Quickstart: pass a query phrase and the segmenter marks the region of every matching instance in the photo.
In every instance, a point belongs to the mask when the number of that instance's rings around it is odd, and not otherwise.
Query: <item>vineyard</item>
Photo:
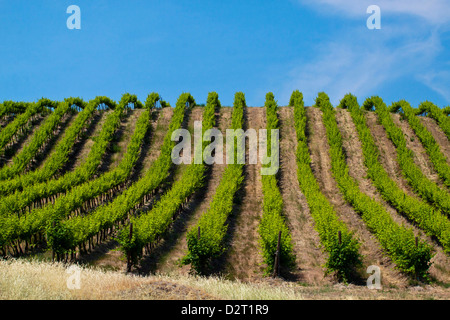
[[[289,106],[279,106],[274,93],[268,92],[263,107],[248,107],[243,92],[237,92],[232,107],[222,106],[219,95],[212,91],[206,98],[206,104],[200,106],[190,93],[182,93],[173,108],[156,93],[151,93],[143,103],[134,95],[124,94],[119,102],[100,96],[90,101],[74,98],[57,101],[42,99],[36,102],[5,101],[0,106],[0,257],[4,259],[38,257],[42,259],[84,264],[146,275],[155,273],[174,274],[223,275],[228,278],[250,281],[274,277],[311,285],[322,285],[339,282],[365,285],[368,266],[379,266],[384,286],[407,287],[413,282],[450,285],[450,124],[448,108],[440,108],[427,100],[415,108],[403,99],[389,106],[377,95],[359,103],[354,95],[348,94],[334,107],[325,92],[318,93],[314,106],[306,107],[301,91],[293,91]],[[233,164],[224,159],[211,165],[206,163],[174,164],[173,149],[181,139],[172,139],[178,129],[187,129],[193,138],[195,121],[202,121],[203,140],[192,142],[192,159],[201,159],[221,150],[212,148],[211,129],[218,128],[224,137],[228,128],[238,133],[233,140],[237,147],[248,129],[267,130],[266,158],[279,158],[279,169],[276,174],[264,175],[261,169],[271,167],[266,163],[249,164],[249,150],[244,151],[245,164],[240,163],[238,148],[233,149]],[[280,142],[278,151],[269,149],[273,139]]]

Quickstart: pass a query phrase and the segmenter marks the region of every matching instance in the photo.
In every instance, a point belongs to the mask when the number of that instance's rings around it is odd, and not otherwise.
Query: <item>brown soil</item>
[[[370,232],[362,219],[344,199],[332,175],[331,168],[331,160],[329,156],[329,146],[327,142],[326,129],[322,120],[322,112],[316,108],[307,108],[308,124],[312,129],[312,134],[310,146],[312,157],[312,166],[317,163],[315,175],[322,187],[322,190],[334,207],[338,215],[351,231],[355,232],[355,236],[361,244],[360,252],[363,256],[363,269],[360,273],[361,279],[361,284],[365,284],[364,281],[367,277],[365,270],[368,266],[373,265],[380,267],[382,275],[382,285],[389,286],[403,287],[407,285],[407,279],[398,272],[394,270],[394,265],[390,259],[385,256],[380,248],[380,244],[374,235]],[[356,128],[349,126],[348,118],[343,122],[342,112],[338,112],[337,116],[338,124],[343,132],[344,148],[349,158],[350,172],[358,170],[357,175],[363,177],[365,176],[362,164],[361,152],[355,154],[355,150],[361,150],[361,146],[357,137]]]
[[[151,165],[159,156],[164,137],[166,135],[173,113],[173,108],[165,108],[157,112],[160,113],[152,123],[152,127],[151,142],[148,150],[144,151],[146,155],[142,162],[140,175],[141,179]],[[175,242],[180,236],[176,231],[179,227],[179,224],[183,224],[186,221],[190,211],[188,206],[188,209],[181,213],[167,235],[149,255],[144,257],[138,270],[137,271],[142,274],[146,274],[156,272],[159,267],[160,259],[173,247]],[[86,258],[90,264],[108,269],[119,270],[126,271],[126,264],[121,252],[117,250],[118,243],[112,240],[103,244],[97,248],[95,253]],[[186,166],[183,164],[173,168],[171,175],[164,184],[158,195],[153,198],[150,202],[157,201],[160,195],[170,187],[171,183],[178,180]],[[194,121],[202,121],[203,108],[193,108],[187,115],[188,119],[183,123],[182,127],[193,131]],[[189,206],[194,205],[191,199]]]
[[[101,130],[106,119],[111,112],[114,112],[111,110],[106,111],[98,112],[94,115],[95,120],[93,120],[93,124],[90,125],[88,131],[86,139],[83,139],[79,146],[78,145],[79,150],[74,156],[74,160],[72,160],[70,166],[66,168],[69,171],[80,166],[85,160],[89,154],[94,143],[94,139],[98,136]]]
[[[434,260],[435,264],[430,270],[431,276],[441,281],[448,281],[449,274],[445,266],[449,262],[447,257],[438,246],[436,246],[430,238],[425,236],[422,231],[415,227],[406,219],[397,213],[397,211],[382,199],[376,188],[368,178],[366,168],[363,162],[363,157],[360,140],[359,140],[356,129],[350,115],[347,110],[337,109],[336,117],[343,139],[343,146],[347,159],[347,163],[350,169],[349,173],[359,184],[360,190],[383,205],[394,221],[400,225],[404,225],[408,228],[412,228],[416,236],[421,238],[427,240],[430,245],[434,246],[438,253]],[[388,259],[380,256],[381,267],[384,280],[389,281],[389,284],[399,287],[404,287],[408,285],[410,279],[394,269],[395,265]],[[385,278],[389,275],[389,279]]]
[[[128,145],[131,140],[133,134],[136,127],[136,124],[138,119],[144,110],[140,109],[135,109],[133,110],[128,110],[128,113],[121,123],[118,136],[118,140],[116,144],[117,152],[114,152],[112,156],[111,163],[109,170],[118,166],[123,157],[127,150]]]
[[[366,120],[367,125],[371,132],[375,143],[380,153],[379,159],[381,164],[387,172],[392,180],[403,190],[410,196],[414,197],[418,199],[420,198],[414,193],[406,180],[403,176],[400,168],[397,161],[397,154],[396,149],[392,142],[388,137],[386,132],[382,124],[378,123],[378,118],[375,112],[365,112]]]
[[[439,146],[441,151],[447,159],[447,162],[450,166],[450,142],[446,135],[445,134],[440,128],[438,124],[437,124],[435,120],[428,117],[418,117],[421,121],[422,125],[424,125],[432,135],[436,141]]]
[[[296,258],[295,268],[282,279],[269,279],[263,275],[264,265],[260,249],[258,229],[262,213],[261,165],[245,164],[245,179],[238,195],[238,201],[229,220],[228,250],[218,264],[217,273],[231,279],[239,279],[252,284],[267,283],[283,289],[296,284],[287,280],[293,280],[303,285],[295,288],[306,298],[326,298],[353,297],[386,298],[366,289],[365,282],[368,276],[365,272],[368,266],[375,265],[381,267],[383,288],[396,291],[393,295],[419,297],[422,287],[411,287],[411,280],[395,269],[395,265],[383,252],[378,242],[352,207],[345,202],[331,173],[331,161],[328,152],[329,148],[320,110],[315,108],[307,108],[307,124],[308,144],[312,160],[311,167],[322,191],[334,207],[338,215],[361,243],[364,267],[359,272],[359,277],[354,281],[359,285],[349,288],[336,284],[332,276],[325,277],[323,267],[327,256],[320,248],[320,242],[305,198],[298,185],[296,159],[295,154],[297,146],[292,107],[281,107],[278,113],[280,121],[280,162],[279,183],[284,205],[284,212],[292,236]],[[177,261],[187,252],[186,231],[195,224],[208,207],[222,176],[225,165],[213,165],[205,178],[205,187],[189,202],[188,206],[178,217],[165,238],[145,260],[139,271],[145,274],[156,272],[186,276],[189,272],[190,266],[178,267]],[[382,200],[376,189],[366,175],[360,141],[348,111],[337,109],[338,126],[343,136],[343,145],[352,177],[358,181],[361,191],[380,202],[397,222],[413,229],[414,233],[431,244],[436,252],[430,272],[432,278],[439,283],[450,283],[450,259],[434,241]],[[396,149],[388,138],[382,125],[377,123],[377,115],[373,112],[367,112],[368,125],[380,150],[380,162],[395,182],[410,195],[417,198],[403,177],[397,162]],[[173,284],[163,281],[153,282],[149,280],[152,284],[139,287],[128,287],[119,294],[121,298],[159,298],[168,299],[174,297],[211,298],[208,294],[188,288],[181,284]],[[141,178],[158,156],[173,113],[172,107],[161,110],[151,123],[152,129],[135,174]],[[115,141],[116,151],[105,156],[102,171],[110,170],[118,164],[125,152],[141,110],[132,110],[123,120]],[[83,262],[106,269],[125,271],[125,263],[115,241],[111,240],[98,246]],[[258,130],[266,127],[265,108],[247,108],[246,127]],[[408,143],[419,157],[418,162],[422,170],[427,171],[427,157],[421,153],[423,148],[417,138],[412,140],[406,123],[399,123],[406,134]],[[423,118],[423,122],[428,126],[446,155],[450,155],[450,143],[432,120]],[[218,117],[219,128],[223,133],[230,126],[232,108],[222,108]],[[201,120],[203,108],[193,108],[183,126],[192,132],[195,120]],[[73,166],[77,166],[85,159],[94,141],[88,138],[79,152]],[[187,165],[180,165],[172,170],[172,174],[161,190],[166,190],[173,182],[178,180]],[[447,290],[443,287],[436,287],[431,291],[423,291],[424,296],[436,290],[438,296]],[[98,133],[106,116],[106,112],[95,126],[94,136]],[[154,290],[155,295],[147,293],[150,287]]]
[[[112,170],[118,166],[123,157],[127,150],[128,143],[129,143],[133,134],[137,121],[143,110],[137,109],[126,111],[120,121],[119,127],[115,132],[105,154],[102,159],[101,164],[94,177],[92,178],[96,178],[108,171]],[[106,121],[106,114],[105,119]]]
[[[209,167],[208,172],[205,178],[205,186],[193,200],[192,209],[183,214],[173,226],[173,233],[176,238],[171,241],[175,243],[163,253],[158,262],[157,271],[161,273],[174,273],[186,275],[190,273],[190,266],[179,266],[178,263],[187,253],[187,241],[186,236],[189,229],[197,223],[203,213],[207,211],[216,189],[220,182],[223,172],[226,168],[225,161],[225,155],[224,153],[223,164],[215,164]],[[217,126],[220,131],[225,135],[226,129],[231,128],[231,120],[232,108],[221,108],[220,112],[216,112]]]
[[[17,117],[14,115],[7,115],[0,119],[0,131],[15,119]]]
[[[37,160],[34,165],[28,169],[34,170],[42,168],[48,158],[54,151],[59,142],[63,139],[65,135],[65,131],[72,125],[75,120],[77,116],[69,112],[68,114],[64,115],[60,123],[57,127],[57,131],[55,135],[50,139],[50,141],[45,143],[44,151],[37,156]]]
[[[349,173],[358,183],[361,191],[381,203],[390,214],[393,220],[398,224],[412,229],[415,235],[426,241],[432,246],[436,253],[435,257],[432,260],[433,263],[430,269],[430,276],[440,282],[450,283],[450,258],[445,254],[440,246],[412,223],[396,211],[395,209],[382,199],[376,188],[368,178],[366,168],[363,162],[363,157],[361,145],[355,126],[348,111],[346,110],[337,109],[337,119],[343,139],[343,145],[347,159],[347,163],[350,169]],[[394,270],[395,265],[391,262],[384,269],[389,268],[398,278],[398,283],[393,282],[399,287],[408,286],[408,278]],[[381,135],[377,134],[377,139],[382,139]],[[369,117],[374,115],[370,113]]]
[[[318,235],[314,228],[314,223],[305,197],[300,190],[297,174],[297,168],[296,155],[297,145],[296,134],[294,124],[294,111],[292,107],[280,107],[278,113],[280,129],[280,160],[279,183],[280,191],[282,195],[284,208],[284,213],[292,237],[294,253],[296,257],[296,268],[292,272],[296,280],[305,283],[315,285],[321,285],[330,283],[329,279],[324,277],[324,271],[322,267],[326,261],[326,257],[320,248],[320,240]]]
[[[231,278],[235,278],[246,281],[263,277],[264,266],[260,249],[258,229],[262,213],[262,204],[263,200],[261,176],[261,165],[259,160],[257,165],[252,164],[248,164],[248,157],[244,169],[245,178],[241,189],[240,206],[232,213],[229,228],[230,239],[229,248],[225,256],[224,271]],[[248,107],[245,116],[247,129],[251,128],[257,131],[266,128],[265,117],[265,109],[261,107]],[[248,148],[246,148],[246,154],[248,155]]]
[[[49,115],[43,116],[39,113],[34,120],[27,123],[24,127],[28,127],[25,132],[23,132],[16,142],[6,148],[5,149],[4,155],[1,156],[0,164],[1,166],[8,165],[12,162],[13,157],[20,153],[26,145],[28,145],[32,138],[34,134],[45,121]]]
[[[168,131],[171,119],[173,115],[173,108],[164,108],[154,112],[154,118],[151,123],[151,141],[150,146],[147,151],[144,159],[142,163],[142,169],[140,173],[140,177],[144,176],[145,174],[151,166],[151,165],[159,156],[161,147],[163,143],[164,137]]]
[[[400,114],[391,114],[393,121],[402,131],[404,135],[406,142],[407,148],[413,152],[414,158],[414,162],[422,172],[428,179],[436,184],[441,188],[446,188],[440,179],[425,149],[419,139],[410,126],[407,120],[402,120]]]

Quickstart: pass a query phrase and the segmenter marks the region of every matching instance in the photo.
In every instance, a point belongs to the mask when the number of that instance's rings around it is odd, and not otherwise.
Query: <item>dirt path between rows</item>
[[[4,149],[4,153],[0,159],[0,167],[2,167],[11,164],[13,157],[20,153],[26,145],[28,145],[35,133],[45,121],[49,116],[49,115],[42,116],[44,115],[39,114],[32,118],[34,119],[28,121],[24,128],[25,132],[22,132],[16,141],[6,148]]]
[[[401,129],[404,135],[406,142],[407,148],[413,152],[414,157],[414,162],[421,171],[429,180],[433,182],[437,185],[442,189],[447,190],[445,186],[437,173],[434,168],[434,166],[421,142],[410,126],[407,120],[402,120],[400,114],[394,114],[390,113],[394,123]]]
[[[434,119],[428,118],[430,117],[424,117],[420,116],[418,117],[421,121],[422,125],[424,125],[432,135],[436,141],[439,146],[441,151],[447,159],[447,162],[450,166],[450,142],[445,133],[441,130],[439,126]]]
[[[168,274],[175,273],[184,275],[188,275],[192,269],[189,265],[179,266],[178,263],[188,252],[187,241],[187,233],[189,229],[197,223],[203,213],[207,211],[217,188],[221,180],[223,172],[226,167],[225,160],[225,154],[224,152],[223,164],[214,164],[209,167],[205,177],[205,185],[192,200],[188,210],[179,217],[173,228],[174,239],[172,240],[173,244],[161,256],[157,264],[157,272]],[[231,121],[232,109],[225,107],[216,112],[216,117],[217,127],[225,137],[225,131],[231,127]]]
[[[89,154],[91,149],[94,144],[94,137],[97,137],[100,132],[105,121],[109,113],[113,111],[109,110],[107,111],[96,111],[91,122],[84,133],[85,137],[81,141],[77,142],[73,149],[70,159],[62,171],[65,172],[71,171],[78,167],[82,164]]]
[[[45,162],[54,150],[58,143],[62,138],[66,129],[72,124],[76,117],[77,116],[71,113],[72,112],[68,112],[63,115],[60,122],[53,131],[55,133],[50,138],[50,140],[46,141],[42,144],[43,150],[35,154],[35,155],[27,165],[23,173],[36,170],[40,168]],[[34,139],[35,135],[45,123],[49,116],[47,116],[44,120],[39,123],[39,125],[35,126],[26,138],[25,141],[15,153],[9,164],[12,164],[15,156],[16,156],[26,148],[31,142]]]
[[[164,237],[152,251],[149,255],[144,256],[137,270],[140,274],[165,273],[169,272],[162,263],[170,253],[176,244],[182,234],[181,230],[189,219],[191,213],[197,202],[194,198],[189,201],[187,206],[178,216]],[[164,136],[167,133],[173,111],[162,111],[164,112],[159,118],[157,126],[156,135],[152,137],[153,141],[150,148],[147,153],[151,158],[142,162],[147,163],[147,167],[150,167],[152,162],[156,160],[160,153],[160,149],[163,143]],[[147,204],[147,210],[151,210],[151,205],[158,201],[160,196],[171,189],[172,184],[179,180],[188,166],[187,164],[181,164],[179,165],[173,165],[170,175],[163,184],[159,186],[159,191]],[[203,107],[194,107],[186,113],[182,128],[189,131],[193,139],[194,122],[203,120]],[[192,145],[191,156],[193,157],[194,152],[192,139]],[[176,267],[176,262],[170,266]],[[125,268],[124,263],[121,268]]]
[[[135,109],[133,110],[128,110],[125,119],[121,123],[120,129],[116,142],[114,147],[113,145],[113,154],[111,160],[111,164],[108,170],[111,170],[119,165],[124,155],[127,151],[127,148],[135,130],[138,119],[143,112],[143,109]]]
[[[320,249],[320,239],[318,234],[314,228],[314,221],[312,217],[305,197],[300,189],[297,173],[297,165],[296,158],[297,142],[294,121],[294,109],[291,107],[280,107],[278,113],[280,129],[280,163],[279,186],[283,201],[284,209],[283,211],[292,237],[293,245],[293,250],[296,257],[296,268],[292,272],[295,280],[310,285],[322,285],[331,283],[329,277],[324,278],[324,273],[323,266],[326,261],[326,254]]]
[[[231,236],[229,248],[225,257],[225,265],[224,270],[231,278],[235,278],[246,281],[262,279],[264,266],[262,257],[260,253],[259,235],[258,230],[262,213],[263,193],[262,195],[261,166],[260,161],[256,164],[249,164],[248,157],[248,148],[246,148],[246,164],[244,168],[244,181],[240,192],[239,202],[240,204],[232,214],[230,218],[229,232]],[[266,128],[265,111],[264,107],[248,107],[244,116],[246,120],[245,129],[255,129],[258,133],[260,129]]]
[[[142,167],[140,171],[139,177],[143,177],[155,160],[159,157],[164,138],[169,128],[170,123],[174,112],[173,108],[163,108],[163,109],[156,111],[156,113],[151,123],[151,130],[149,142],[148,141],[149,146],[145,153],[144,158],[141,165]]]
[[[405,218],[398,214],[396,210],[386,202],[382,198],[371,181],[367,176],[367,170],[363,162],[364,160],[361,144],[355,127],[348,110],[337,109],[336,116],[339,128],[343,137],[343,145],[346,156],[350,174],[359,184],[360,190],[383,205],[392,218],[396,223],[413,229],[415,235],[427,240],[439,252],[433,261],[434,264],[430,270],[430,273],[433,277],[442,281],[448,280],[449,275],[442,271],[449,262],[445,255],[439,247],[435,245],[432,240],[424,235],[422,231],[415,227]],[[390,259],[380,256],[379,263],[383,275],[389,275],[389,283],[398,287],[404,287],[408,285],[409,279],[405,275],[394,269],[395,265]]]
[[[392,142],[388,137],[386,132],[382,124],[378,123],[378,118],[375,112],[363,111],[366,118],[366,123],[371,132],[372,136],[380,154],[379,159],[381,164],[394,182],[410,196],[420,199],[412,190],[405,178],[403,176],[397,161],[397,154],[396,149]]]
[[[79,114],[72,114],[71,112],[67,112],[62,118],[60,123],[56,127],[54,131],[56,133],[51,137],[50,137],[49,141],[44,142],[43,146],[43,150],[37,154],[35,158],[31,161],[27,168],[27,172],[37,170],[43,167],[46,161],[51,155],[54,151],[59,143],[65,136],[65,132],[73,123],[78,115]]]
[[[358,182],[362,191],[374,198],[384,206],[391,215],[392,219],[397,223],[413,230],[415,235],[427,241],[434,249],[436,253],[435,257],[431,260],[433,265],[429,268],[431,277],[439,281],[449,283],[450,279],[450,259],[443,251],[441,247],[421,230],[387,203],[383,199],[369,179],[366,179],[366,169],[363,163],[363,157],[360,142],[355,128],[350,131],[354,132],[352,140],[352,144],[348,142],[348,136],[350,135],[343,130],[344,142],[344,148],[348,148],[346,152],[348,161],[350,168],[350,173]],[[374,119],[377,115],[369,111],[366,118],[370,119],[370,128],[372,132],[376,132],[375,137],[375,141],[383,141],[378,146],[394,148],[381,125],[375,125]],[[338,110],[338,117],[341,123],[345,123],[348,127],[354,127],[351,117],[347,110]],[[410,194],[409,186],[402,185],[397,183],[402,190]],[[388,171],[391,177],[394,181],[398,181],[393,174],[394,171]],[[388,162],[396,161],[396,152]],[[384,150],[381,154],[391,155]]]
[[[407,285],[407,279],[398,272],[394,270],[394,265],[388,257],[384,255],[376,238],[369,230],[360,216],[344,199],[332,174],[331,167],[331,159],[329,155],[329,147],[326,134],[326,129],[322,119],[322,112],[316,108],[308,108],[307,113],[310,128],[312,128],[312,134],[310,147],[312,154],[313,167],[317,162],[315,175],[322,187],[322,190],[334,207],[338,215],[351,231],[355,232],[355,236],[361,244],[360,252],[363,256],[363,268],[360,272],[361,279],[359,279],[361,285],[365,285],[365,281],[368,277],[364,270],[369,266],[374,265],[379,266],[383,275],[382,284],[386,286],[390,286],[403,287]],[[342,111],[338,111],[337,116],[338,125],[343,132],[344,148],[351,166],[350,171],[360,176],[364,176],[364,171],[362,165],[361,145],[357,137],[356,129],[350,126],[348,120],[342,118]]]
[[[173,108],[165,108],[158,111],[158,114],[151,121],[151,131],[148,143],[149,145],[148,150],[140,151],[145,153],[145,157],[141,161],[141,172],[136,172],[141,174],[141,178],[155,160],[159,156],[164,137],[169,128],[170,120],[173,114]],[[126,263],[122,257],[122,253],[117,250],[117,242],[113,240],[104,243],[97,247],[93,253],[87,258],[90,264],[109,270],[119,270],[126,271]]]

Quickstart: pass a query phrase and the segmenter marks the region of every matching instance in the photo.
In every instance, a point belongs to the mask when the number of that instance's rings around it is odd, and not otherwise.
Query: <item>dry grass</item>
[[[72,275],[68,270],[70,266],[59,263],[49,263],[33,261],[16,260],[0,261],[0,299],[17,300],[105,300],[114,299],[129,300],[148,299],[157,300],[162,299],[166,300],[177,299],[207,299],[212,297],[195,288],[190,288],[171,281],[156,277],[142,277],[116,272],[108,272],[97,269],[90,269],[79,266],[80,270],[80,289],[69,289],[67,284]]]
[[[68,289],[67,282],[71,274],[67,273],[69,266],[59,263],[49,263],[34,261],[16,260],[0,261],[0,300],[7,300],[145,300],[218,300],[222,299],[231,300],[327,300],[388,299],[392,300],[415,299],[439,299],[446,300],[450,299],[450,290],[436,286],[414,286],[404,289],[388,288],[381,290],[370,290],[363,286],[337,284],[324,286],[303,286],[293,282],[288,282],[278,279],[265,278],[258,282],[247,282],[233,281],[210,277],[205,278],[177,275],[156,275],[143,277],[116,272],[109,272],[81,267],[81,287],[78,291]]]

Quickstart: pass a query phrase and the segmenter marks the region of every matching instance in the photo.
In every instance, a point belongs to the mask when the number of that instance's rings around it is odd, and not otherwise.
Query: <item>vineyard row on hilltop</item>
[[[302,264],[298,254],[298,233],[294,219],[310,219],[318,242],[309,245],[321,251],[324,275],[331,274],[344,281],[350,281],[366,263],[367,241],[344,216],[335,196],[340,197],[359,224],[377,245],[384,258],[389,260],[401,274],[412,279],[430,280],[430,272],[448,264],[450,249],[450,167],[449,154],[450,124],[448,108],[440,108],[426,100],[416,110],[404,99],[388,107],[378,96],[367,98],[361,106],[354,95],[348,94],[334,108],[325,92],[319,93],[312,107],[305,107],[302,92],[295,90],[287,107],[279,107],[272,92],[266,95],[262,129],[267,129],[269,149],[272,142],[292,138],[291,152],[296,164],[286,171],[281,150],[267,150],[267,158],[280,159],[281,171],[271,175],[257,175],[249,183],[251,164],[225,163],[211,196],[202,198],[211,177],[212,165],[194,163],[181,166],[173,164],[174,134],[177,129],[187,128],[193,111],[198,108],[192,94],[182,93],[173,109],[156,93],[150,94],[144,104],[134,95],[124,94],[118,104],[107,97],[98,97],[88,102],[76,97],[58,101],[42,99],[35,103],[5,101],[0,108],[0,255],[14,257],[50,252],[56,260],[76,260],[81,256],[88,256],[98,245],[115,241],[123,254],[128,272],[143,265],[145,258],[164,247],[175,223],[180,223],[199,201],[204,201],[206,210],[185,226],[184,256],[178,260],[180,267],[187,266],[199,274],[215,273],[220,261],[230,259],[237,215],[246,215],[241,209],[243,198],[252,197],[258,218],[252,227],[256,234],[248,234],[248,242],[257,241],[256,247],[263,266],[263,275],[296,273]],[[354,176],[338,113],[348,114],[360,148],[362,168],[366,173],[363,177]],[[216,92],[210,92],[200,114],[203,137],[221,124],[224,109]],[[252,108],[247,107],[244,93],[238,92],[235,96],[231,117],[231,128],[238,131],[234,144],[243,139]],[[313,109],[323,127],[321,144],[327,155],[319,154],[321,161],[327,161],[333,181],[324,181],[319,172],[327,163],[318,163],[310,137],[319,133],[310,131],[311,113]],[[374,116],[395,153],[390,155],[399,174],[395,177],[385,163],[386,155],[369,119]],[[287,176],[292,177],[306,206],[291,209],[284,185]],[[212,153],[210,135],[195,152]],[[165,129],[157,129],[165,109],[172,109]],[[122,140],[119,159],[108,167],[108,160]],[[290,124],[294,137],[272,135]],[[280,122],[281,108],[287,108],[292,123]],[[419,162],[412,145],[422,148],[426,166]],[[135,114],[126,135],[120,136],[127,118]],[[252,195],[246,188],[248,183],[260,185]],[[425,116],[434,124],[433,130],[423,122]],[[73,166],[81,148],[85,154]],[[142,163],[149,153],[152,158],[145,167]],[[337,194],[332,196],[329,190],[334,183]],[[368,193],[365,183],[373,187],[373,193]],[[414,136],[405,134],[405,125]],[[94,135],[89,129],[98,125]],[[237,147],[233,157],[238,158]],[[91,140],[89,147],[82,147]]]

